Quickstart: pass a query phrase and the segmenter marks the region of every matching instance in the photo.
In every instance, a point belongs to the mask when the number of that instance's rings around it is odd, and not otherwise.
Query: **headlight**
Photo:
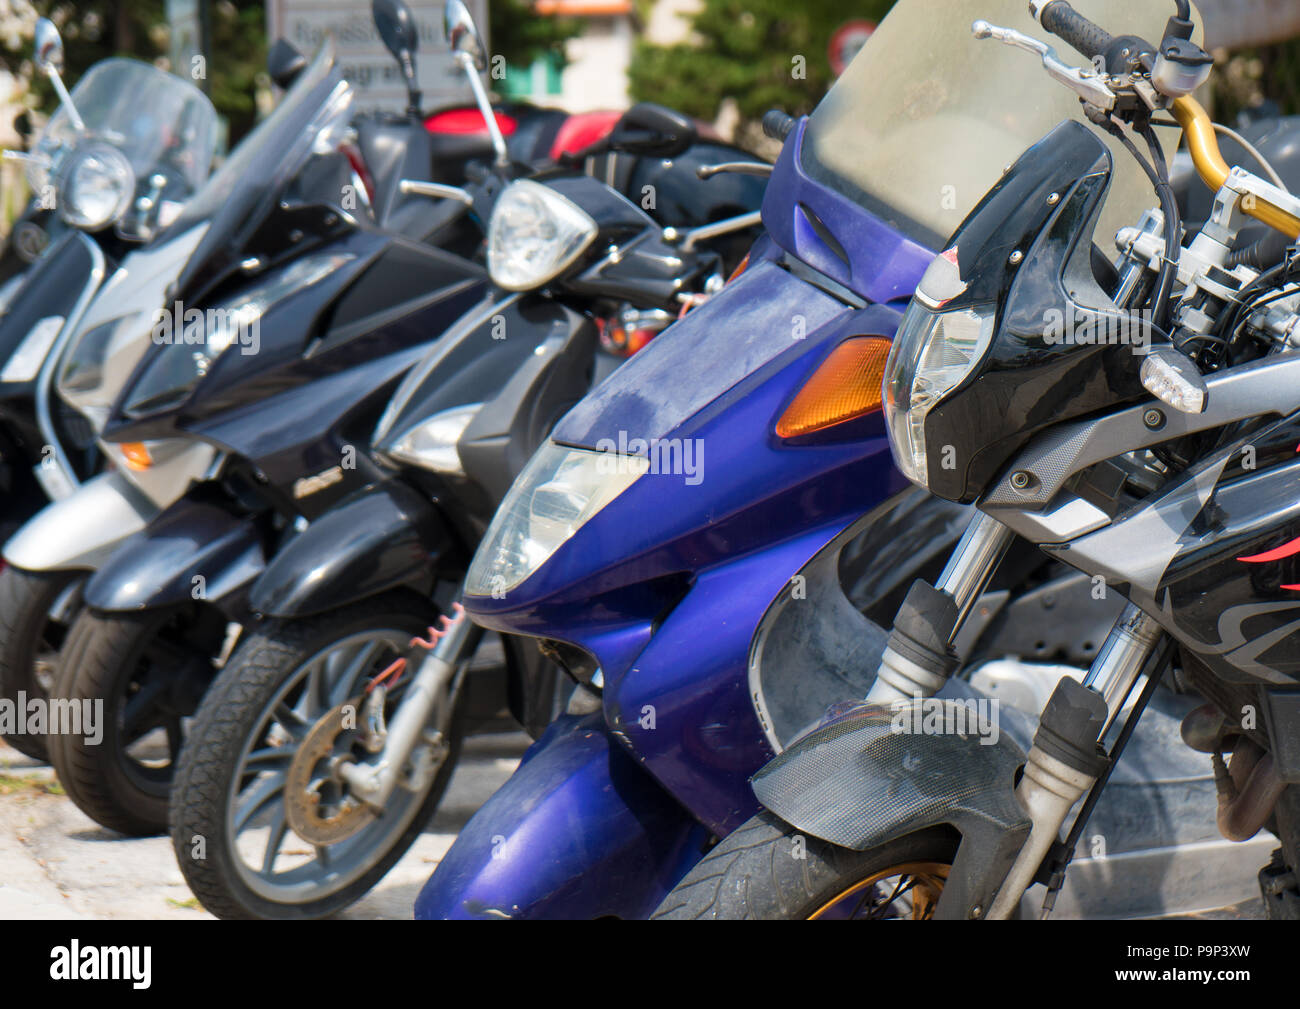
[[[576,205],[550,188],[528,180],[519,180],[510,185],[498,199],[490,221],[488,233],[488,266],[492,281],[505,290],[522,291],[540,287],[567,269],[595,239],[598,229],[593,219]]]
[[[56,337],[62,328],[65,319],[61,316],[51,316],[39,320],[32,328],[5,365],[0,375],[0,382],[29,382],[36,378]]]
[[[75,151],[61,167],[57,188],[59,213],[73,227],[94,231],[104,227],[121,217],[129,207],[135,188],[135,178],[129,162],[122,152],[108,145],[98,144]]]
[[[650,467],[648,458],[570,448],[549,442],[531,460],[505,498],[471,564],[466,583],[466,594],[496,597],[526,580],[587,522],[634,483]]]
[[[459,474],[464,473],[457,449],[457,443],[483,404],[476,403],[443,411],[421,422],[396,439],[389,447],[384,448],[384,453],[394,459],[436,472]]]
[[[911,482],[928,488],[925,419],[933,407],[965,380],[978,364],[990,344],[994,331],[995,305],[944,311],[932,311],[919,298],[914,298],[901,323],[886,365],[884,409],[894,461]]]

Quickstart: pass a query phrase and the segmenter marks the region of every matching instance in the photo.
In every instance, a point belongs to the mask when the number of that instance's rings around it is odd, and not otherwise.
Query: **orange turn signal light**
[[[153,460],[146,446],[142,443],[121,443],[120,448],[123,462],[130,469],[137,472],[145,471],[153,465]]]
[[[866,415],[881,408],[883,376],[892,341],[887,338],[875,336],[857,336],[844,341],[831,352],[800,390],[778,421],[775,430],[780,438],[793,438],[816,432]]]

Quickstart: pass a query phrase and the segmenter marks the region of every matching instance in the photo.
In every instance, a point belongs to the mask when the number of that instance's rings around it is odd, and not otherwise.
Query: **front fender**
[[[834,717],[780,754],[753,778],[754,794],[765,807],[802,832],[851,850],[866,850],[927,828],[950,824],[963,839],[936,912],[938,917],[979,917],[986,911],[1032,825],[1014,795],[1015,776],[1025,760],[1024,752],[999,726],[997,703],[985,700],[984,719],[961,698],[918,699],[891,705],[861,703]]]
[[[422,591],[431,591],[439,559],[455,545],[451,533],[429,498],[399,480],[394,480],[353,494],[308,527],[280,551],[250,591],[250,605],[253,611],[269,617],[294,618],[327,611],[380,593],[401,585],[413,585]]]
[[[562,715],[527,753],[515,773],[468,822],[415,901],[416,919],[646,917],[699,857],[708,833],[608,735],[602,714]]]
[[[134,611],[201,599],[218,604],[235,594],[264,570],[265,558],[261,535],[253,519],[233,514],[224,504],[187,497],[171,505],[144,529],[124,540],[87,583],[83,597],[89,607],[104,612]]]
[[[158,507],[119,471],[111,471],[89,480],[68,497],[48,505],[29,520],[4,546],[4,559],[15,567],[31,571],[76,570],[96,568],[106,561],[125,540],[145,527],[158,513]]]

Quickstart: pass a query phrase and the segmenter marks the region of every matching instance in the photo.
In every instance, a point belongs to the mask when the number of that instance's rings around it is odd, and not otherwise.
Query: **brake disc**
[[[352,758],[345,752],[337,752],[340,737],[356,734],[355,722],[364,702],[358,697],[344,702],[327,712],[318,719],[297,751],[287,773],[284,793],[286,816],[290,828],[303,840],[312,845],[334,844],[354,836],[376,819],[376,811],[348,792],[346,784],[337,771],[341,763]],[[353,726],[345,727],[345,710],[349,708]]]

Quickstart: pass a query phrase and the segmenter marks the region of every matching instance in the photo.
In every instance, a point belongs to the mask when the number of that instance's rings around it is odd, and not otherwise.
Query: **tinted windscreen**
[[[1049,42],[1066,64],[1086,66],[1084,58],[1038,25],[1028,13],[1026,0],[900,0],[813,113],[804,139],[803,162],[808,175],[858,202],[917,241],[937,249],[1013,161],[1064,118],[1083,120],[1077,96],[1047,75],[1038,56],[990,39],[976,40],[970,24],[980,18]],[[1158,41],[1175,6],[1168,0],[1076,0],[1075,8],[1114,35],[1131,34]],[[1098,232],[1099,242],[1157,202],[1147,179],[1118,142],[1107,137],[1116,165],[1113,187]],[[1177,131],[1164,131],[1170,157]]]

